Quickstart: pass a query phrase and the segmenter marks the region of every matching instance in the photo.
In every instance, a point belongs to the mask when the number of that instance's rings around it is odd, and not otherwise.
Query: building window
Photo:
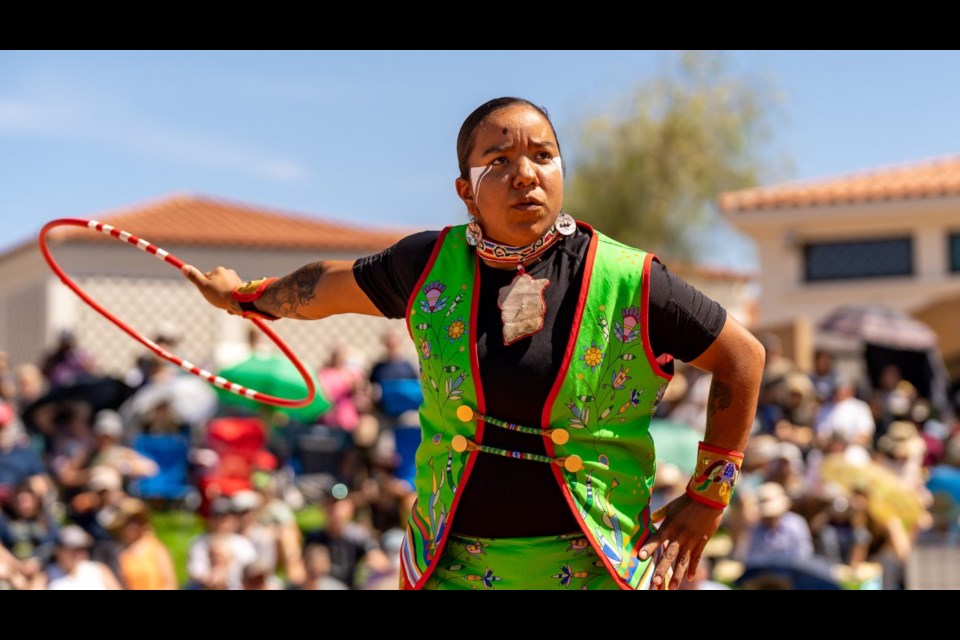
[[[960,233],[954,233],[950,235],[949,240],[950,270],[955,273],[960,273]]]
[[[805,268],[805,280],[809,282],[829,280],[872,278],[909,275],[913,274],[912,243],[910,237],[815,243],[809,243],[804,246]]]

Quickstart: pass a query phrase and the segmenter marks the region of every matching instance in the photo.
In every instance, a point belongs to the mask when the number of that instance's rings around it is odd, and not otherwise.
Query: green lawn
[[[203,519],[192,512],[175,510],[168,511],[154,511],[152,518],[152,524],[159,539],[170,551],[177,574],[178,582],[182,587],[186,581],[187,552],[190,541],[196,536],[204,532]]]

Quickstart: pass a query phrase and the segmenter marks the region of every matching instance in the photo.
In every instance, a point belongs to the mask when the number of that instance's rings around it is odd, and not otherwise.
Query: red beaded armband
[[[238,302],[244,318],[256,317],[261,319],[270,320],[277,320],[279,317],[260,310],[255,305],[255,301],[261,297],[269,285],[278,279],[274,277],[272,278],[263,278],[243,283],[235,288],[231,293],[232,299]]]
[[[738,451],[720,448],[700,441],[698,452],[696,469],[686,489],[686,493],[690,498],[712,508],[722,509],[728,505],[731,499],[735,483],[739,476],[741,464],[743,460],[743,453]]]

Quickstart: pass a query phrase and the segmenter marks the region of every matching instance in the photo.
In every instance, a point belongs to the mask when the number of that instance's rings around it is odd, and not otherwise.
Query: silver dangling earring
[[[479,246],[483,239],[483,233],[475,217],[471,215],[465,232],[467,244],[473,247]]]
[[[555,225],[556,228],[559,233],[564,236],[570,236],[576,231],[576,223],[573,217],[568,214],[568,213],[561,211],[557,218]]]

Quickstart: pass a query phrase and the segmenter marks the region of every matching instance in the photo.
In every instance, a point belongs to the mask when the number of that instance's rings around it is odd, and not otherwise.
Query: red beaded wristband
[[[686,493],[690,498],[707,506],[718,509],[723,509],[728,505],[733,493],[734,486],[739,476],[741,464],[743,460],[743,453],[735,450],[725,449],[708,444],[701,441],[699,445],[696,469],[686,489]]]

